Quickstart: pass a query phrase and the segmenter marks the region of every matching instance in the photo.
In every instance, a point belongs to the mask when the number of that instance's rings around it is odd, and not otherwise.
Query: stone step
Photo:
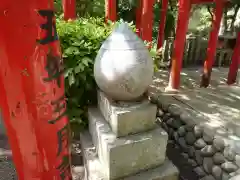
[[[98,93],[98,106],[106,121],[108,121],[110,125],[112,130],[116,135],[118,137],[124,136],[141,132],[153,129],[156,127],[155,119],[156,119],[157,106],[153,104],[151,104],[147,98],[142,100],[138,102],[117,102],[106,96],[103,92],[99,90]]]
[[[150,131],[146,132],[118,138],[116,136],[112,131],[107,121],[103,117],[99,109],[95,108],[89,108],[89,127],[90,133],[93,138],[93,142],[97,149],[99,159],[103,166],[106,174],[111,179],[113,179],[139,172],[141,170],[147,169],[151,168],[156,167],[164,163],[165,159],[166,149],[168,137],[167,133],[160,127]]]
[[[83,132],[80,137],[84,159],[85,171],[85,180],[113,180],[113,179],[106,176],[103,172],[105,172],[104,167],[99,160],[97,153],[96,147],[93,144],[91,136],[89,132]],[[122,178],[117,179],[119,180],[178,180],[178,174],[179,174],[178,170],[172,163],[172,162],[167,159],[166,159],[163,164],[157,167],[143,171],[137,174],[130,176]]]

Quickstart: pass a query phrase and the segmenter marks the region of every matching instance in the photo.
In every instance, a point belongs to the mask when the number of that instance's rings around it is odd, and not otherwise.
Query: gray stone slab
[[[132,103],[117,103],[110,98],[106,96],[103,92],[99,91],[98,92],[98,100],[99,108],[101,111],[104,117],[109,123],[112,129],[112,130],[117,136],[118,137],[141,132],[152,129],[156,127],[155,118],[156,118],[157,106],[153,104],[152,104],[146,99],[140,102]]]
[[[163,164],[165,160],[166,148],[168,137],[167,133],[161,128],[157,128],[153,130],[146,132],[119,138],[112,132],[110,127],[103,117],[100,112],[97,108],[89,108],[89,129],[92,136],[94,144],[97,148],[98,155],[101,162],[104,168],[107,177],[111,179],[117,178],[139,172],[141,170],[152,168]]]
[[[95,146],[94,147],[90,134],[87,132],[85,132],[81,134],[81,143],[84,157],[85,169],[85,180],[110,180],[110,178],[106,177],[103,172],[105,171],[99,160]],[[118,179],[119,180],[178,180],[178,174],[179,174],[178,170],[172,163],[172,162],[167,159],[166,159],[164,163],[164,164],[155,168],[140,172],[140,173],[130,176]]]

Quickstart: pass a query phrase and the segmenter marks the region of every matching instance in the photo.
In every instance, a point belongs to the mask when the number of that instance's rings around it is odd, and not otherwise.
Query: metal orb
[[[95,60],[94,69],[94,75],[96,82],[98,86],[103,92],[114,100],[125,101],[129,101],[134,100],[143,95],[143,93],[147,90],[148,86],[152,83],[154,70],[153,66],[153,62],[149,52],[147,48],[143,42],[130,28],[127,23],[122,23],[116,27],[112,33],[102,45]]]

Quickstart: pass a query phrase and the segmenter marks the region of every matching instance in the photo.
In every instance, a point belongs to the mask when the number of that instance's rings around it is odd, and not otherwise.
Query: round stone
[[[178,142],[179,136],[177,132],[176,131],[173,133],[173,137],[176,142]]]
[[[168,134],[169,132],[169,130],[167,124],[164,122],[161,123],[161,124],[163,128],[163,129],[167,131]]]
[[[226,162],[221,165],[221,166],[224,171],[228,173],[231,173],[237,170],[238,168],[234,163],[230,162]]]
[[[194,169],[193,171],[197,174],[199,178],[206,176],[206,174],[204,170],[203,171],[203,167],[202,169],[200,166],[195,168]]]
[[[162,110],[158,108],[157,113],[158,118],[159,117],[163,117],[164,116],[164,112]]]
[[[212,144],[214,138],[212,134],[208,132],[208,130],[204,131],[203,132],[203,137],[204,141],[208,144]]]
[[[222,170],[220,166],[218,166],[214,165],[212,169],[212,173],[216,180],[221,180],[223,171]]]
[[[191,159],[188,159],[188,163],[193,167],[196,167],[198,165],[195,160]]]
[[[208,158],[204,158],[203,161],[203,166],[205,171],[209,174],[213,171],[212,170],[214,164],[212,158],[206,157]]]
[[[184,152],[186,152],[188,147],[184,138],[183,139],[182,137],[178,139],[178,142]]]
[[[116,27],[113,32],[102,45],[99,51],[95,60],[94,67],[94,74],[95,80],[99,88],[104,92],[110,97],[115,100],[124,101],[128,101],[137,99],[142,96],[152,82],[153,78],[154,70],[153,65],[153,61],[148,50],[146,46],[143,42],[130,28],[127,23],[122,23]]]
[[[197,149],[201,149],[205,147],[207,145],[205,141],[201,138],[199,139],[194,143],[194,147]]]
[[[204,164],[203,163],[203,157],[201,155],[201,151],[200,150],[196,150],[195,152],[195,156],[196,162],[200,165]]]
[[[185,139],[188,145],[193,145],[195,143],[196,139],[196,138],[193,132],[188,132],[186,136],[185,135]]]
[[[169,129],[168,127],[168,132],[169,138],[172,138],[174,133],[174,129],[170,127]]]
[[[235,158],[235,162],[240,168],[240,155],[236,155]]]
[[[240,175],[237,175],[233,177],[228,180],[240,180]]]
[[[211,175],[207,175],[209,176],[206,176],[200,179],[201,180],[215,180],[215,178]]]
[[[198,138],[202,137],[203,129],[202,127],[196,125],[193,129],[193,131],[195,135],[196,138]]]
[[[180,154],[185,158],[183,159],[188,159],[189,157],[187,153],[184,152]]]
[[[164,114],[164,115],[162,119],[165,123],[168,119],[169,119],[171,115],[168,113]]]
[[[225,158],[224,158],[223,154],[218,152],[219,153],[217,153],[213,156],[213,160],[216,165],[220,165],[225,162]]]
[[[234,161],[235,159],[236,154],[234,150],[232,148],[228,147],[225,148],[223,153],[225,158],[230,161]]]
[[[189,157],[193,158],[195,154],[195,148],[193,146],[189,146],[191,147],[188,147],[188,151]]]
[[[168,105],[168,112],[172,114],[174,116],[180,116],[181,112],[181,110],[179,106],[174,105],[170,105],[169,107]]]
[[[184,126],[180,126],[182,127],[179,127],[178,132],[179,136],[181,137],[185,136],[186,132],[186,130]]]
[[[229,180],[230,178],[229,174],[224,172],[222,174],[222,179],[220,180]]]
[[[152,104],[157,104],[158,100],[158,98],[157,94],[151,94],[149,98],[150,102],[154,103]]]
[[[224,149],[225,145],[224,140],[220,138],[217,138],[213,140],[213,145],[216,149],[218,151],[222,151]]]
[[[210,145],[206,145],[205,147],[201,149],[201,152],[202,156],[206,157],[210,157],[214,155],[216,151],[217,150],[213,147],[215,146]]]

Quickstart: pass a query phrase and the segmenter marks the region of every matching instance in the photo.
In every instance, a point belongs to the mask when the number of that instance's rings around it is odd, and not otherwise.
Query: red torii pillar
[[[143,0],[139,0],[138,2],[139,2],[138,6],[136,10],[136,33],[139,35],[137,36],[141,36],[141,20],[142,16],[143,4]]]
[[[168,0],[162,0],[162,4],[160,16],[159,28],[158,35],[157,50],[161,48],[164,40],[164,34],[165,30],[166,18],[168,7]],[[159,0],[158,0],[159,2],[161,1]]]
[[[174,50],[172,58],[172,65],[170,73],[169,84],[170,85],[166,88],[169,90],[175,90],[179,89],[180,85],[180,75],[182,67],[182,61],[185,43],[186,35],[188,27],[190,13],[191,7],[191,0],[179,0],[179,5],[178,20],[176,34],[176,38],[174,44]]]
[[[64,15],[64,20],[68,21],[68,20],[72,19],[72,20],[76,19],[76,0],[62,0],[63,9]]]
[[[218,39],[218,37],[221,21],[223,13],[223,10],[225,5],[225,1],[223,0],[215,0],[216,6],[214,16],[211,33],[210,34],[207,52],[207,58],[204,63],[204,67],[202,76],[201,85],[199,86],[204,87],[208,87],[208,86],[210,83],[212,68],[214,62],[216,51]]]
[[[149,43],[153,42],[152,41],[153,22],[153,17],[154,19],[153,12],[153,8],[155,0],[143,0],[142,5],[143,5],[142,10],[141,27],[141,36],[143,41],[147,41]],[[151,45],[150,46],[151,48]]]
[[[105,18],[107,23],[109,20],[113,22],[115,22],[117,19],[117,0],[105,0]]]
[[[228,77],[227,84],[230,85],[234,84],[236,81],[237,76],[238,72],[238,70],[240,62],[240,31],[237,36],[237,39],[236,43],[232,57],[232,61],[230,66],[229,71]]]
[[[9,141],[13,154],[14,163],[17,171],[19,180],[68,180],[72,179],[71,172],[69,145],[69,128],[68,119],[66,116],[66,108],[64,94],[64,81],[60,48],[57,34],[53,8],[53,0],[24,0],[20,1],[16,0],[2,0],[0,4],[1,13],[0,20],[2,26],[0,30],[0,94],[1,92],[0,105],[3,113],[3,117]]]

